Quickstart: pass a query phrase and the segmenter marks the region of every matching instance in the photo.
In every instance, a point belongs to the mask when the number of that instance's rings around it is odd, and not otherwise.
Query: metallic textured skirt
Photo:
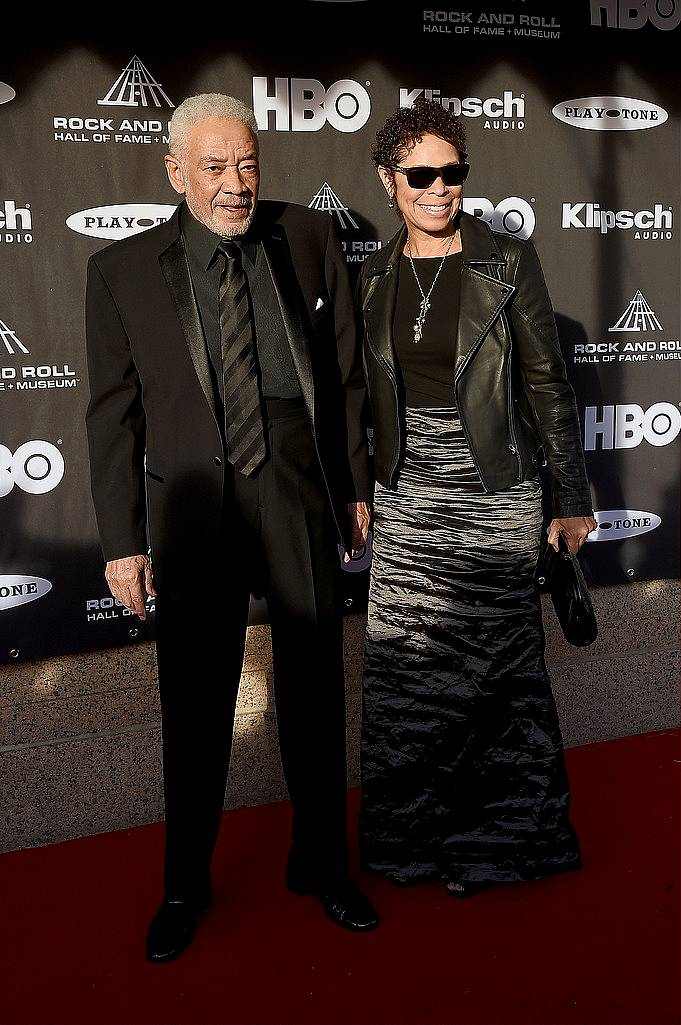
[[[531,879],[580,866],[579,846],[568,816],[569,792],[557,714],[545,665],[541,612],[534,576],[542,521],[540,483],[529,481],[494,494],[484,494],[455,409],[407,409],[405,457],[395,491],[377,485],[363,698],[361,852],[365,867],[402,878],[508,882]]]

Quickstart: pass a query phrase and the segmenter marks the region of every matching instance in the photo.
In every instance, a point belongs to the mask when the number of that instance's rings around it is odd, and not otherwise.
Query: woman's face
[[[409,186],[405,175],[397,171],[391,172],[384,168],[379,168],[379,173],[388,194],[395,200],[411,234],[418,231],[433,235],[447,235],[450,230],[450,222],[457,212],[461,203],[463,186],[445,186],[440,176],[425,190],[414,189]],[[460,156],[455,146],[436,136],[427,134],[401,159],[396,162],[402,167],[442,167],[447,164],[460,162]]]

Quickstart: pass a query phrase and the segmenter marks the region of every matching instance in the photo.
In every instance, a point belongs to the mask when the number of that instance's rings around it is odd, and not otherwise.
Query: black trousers
[[[157,649],[163,732],[163,753],[166,818],[165,889],[169,898],[204,898],[210,895],[210,864],[220,825],[230,756],[235,709],[244,652],[250,592],[266,597],[271,626],[275,700],[283,769],[293,807],[292,837],[295,860],[319,883],[342,877],[347,867],[345,719],[342,624],[336,530],[307,416],[298,402],[280,400],[281,414],[269,413],[270,457],[253,480],[228,468],[222,543],[219,552],[203,552],[198,538],[197,549],[184,555],[189,560],[210,560],[213,585],[203,592],[165,600],[161,591],[157,600]]]

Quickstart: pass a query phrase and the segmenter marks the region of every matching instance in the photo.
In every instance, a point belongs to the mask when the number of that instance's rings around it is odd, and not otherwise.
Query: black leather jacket
[[[502,491],[521,481],[537,478],[540,465],[547,464],[551,476],[554,516],[592,515],[592,502],[586,473],[574,393],[567,379],[550,299],[533,243],[491,231],[485,222],[464,213],[460,221],[463,255],[460,309],[455,351],[454,400],[478,472],[486,492]],[[363,265],[361,284],[362,311],[364,320],[364,363],[373,416],[376,480],[392,488],[404,449],[404,390],[392,338],[392,325],[397,291],[399,259],[407,236],[404,225],[385,247],[374,254]]]

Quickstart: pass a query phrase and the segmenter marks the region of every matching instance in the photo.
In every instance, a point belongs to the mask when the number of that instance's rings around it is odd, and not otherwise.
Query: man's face
[[[227,238],[241,236],[248,230],[255,212],[259,187],[259,167],[256,141],[250,129],[239,121],[225,118],[208,118],[194,124],[189,131],[184,150],[178,157],[166,156],[165,161],[171,185],[180,193],[184,193],[191,213],[217,235]]]

